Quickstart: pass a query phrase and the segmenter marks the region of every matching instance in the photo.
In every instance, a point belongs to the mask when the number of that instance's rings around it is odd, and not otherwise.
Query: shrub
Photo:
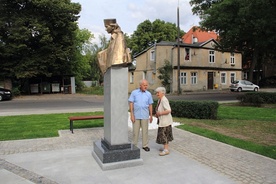
[[[275,104],[276,102],[276,93],[263,92],[259,92],[257,93],[246,93],[237,97],[238,100],[240,100],[240,103],[243,105],[247,105],[247,104],[259,107],[263,104]]]
[[[11,91],[12,91],[12,95],[15,96],[19,96],[21,94],[19,88],[17,87],[13,87]]]
[[[80,92],[80,93],[85,94],[100,95],[104,95],[104,90],[103,86],[96,86],[94,87],[84,87]]]
[[[208,101],[170,101],[170,105],[172,110],[172,115],[175,117],[181,117],[199,119],[217,119],[218,102]],[[154,101],[153,107],[155,111],[156,104],[157,106],[157,101]]]

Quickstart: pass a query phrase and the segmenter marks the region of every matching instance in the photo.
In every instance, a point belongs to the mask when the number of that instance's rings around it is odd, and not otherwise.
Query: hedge
[[[219,106],[218,102],[212,101],[170,101],[170,105],[172,110],[172,116],[177,117],[181,117],[197,119],[217,119],[217,115],[218,107]],[[154,101],[153,107],[155,111],[156,104],[157,106],[157,101]]]
[[[275,104],[276,102],[276,93],[264,92],[253,92],[249,93],[246,93],[237,97],[237,98],[240,102],[240,103],[244,105],[245,104],[251,104],[255,106],[261,106],[263,104]]]

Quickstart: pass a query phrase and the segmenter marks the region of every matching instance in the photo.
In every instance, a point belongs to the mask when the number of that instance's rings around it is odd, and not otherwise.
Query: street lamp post
[[[177,15],[177,24],[178,34],[177,38],[178,36],[177,41],[177,71],[178,83],[177,81],[178,87],[177,85],[178,91],[178,95],[182,94],[181,93],[180,84],[180,35],[179,20],[179,2],[178,0]]]

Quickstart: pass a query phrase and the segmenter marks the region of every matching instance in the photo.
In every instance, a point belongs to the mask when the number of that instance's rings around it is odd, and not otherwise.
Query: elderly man
[[[152,115],[152,107],[153,101],[151,93],[147,91],[148,85],[148,81],[144,79],[140,81],[140,88],[133,90],[130,96],[128,102],[129,100],[130,117],[133,124],[133,143],[136,147],[137,145],[139,136],[140,128],[142,129],[142,146],[145,151],[150,151],[150,149],[148,146],[149,141],[148,138],[148,123],[152,123],[153,118]]]

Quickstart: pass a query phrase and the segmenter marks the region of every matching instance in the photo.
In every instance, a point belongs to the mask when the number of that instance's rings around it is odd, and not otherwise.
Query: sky
[[[130,36],[136,30],[138,25],[146,20],[150,20],[152,22],[157,19],[159,19],[163,21],[177,24],[177,7],[179,7],[179,25],[180,29],[186,32],[193,26],[198,26],[200,20],[198,16],[192,14],[191,7],[189,3],[190,0],[115,0],[101,0],[97,1],[89,0],[71,0],[72,2],[76,2],[81,4],[82,8],[78,22],[80,29],[88,29],[93,34],[96,39],[91,42],[96,42],[100,35],[104,35],[109,38],[108,34],[105,30],[103,19],[115,18],[120,27],[122,31]]]

